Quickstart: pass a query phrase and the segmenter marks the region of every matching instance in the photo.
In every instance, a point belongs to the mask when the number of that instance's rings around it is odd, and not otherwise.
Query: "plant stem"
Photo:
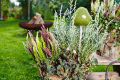
[[[82,41],[82,35],[83,29],[81,25],[80,27],[80,34],[79,45],[79,51],[81,51],[81,47]]]

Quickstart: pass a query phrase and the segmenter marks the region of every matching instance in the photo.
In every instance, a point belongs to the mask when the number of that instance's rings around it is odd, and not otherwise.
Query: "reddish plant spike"
[[[109,17],[110,13],[108,10],[104,13],[104,15],[106,18]]]
[[[49,39],[50,40],[51,40],[49,32],[48,33],[46,29],[43,29],[41,32],[41,34],[45,42],[47,47],[51,46],[50,45]]]
[[[28,48],[29,52],[32,53],[33,53],[33,52],[32,48]]]
[[[45,48],[43,50],[46,54],[48,57],[52,57],[52,54],[50,50],[51,49]]]

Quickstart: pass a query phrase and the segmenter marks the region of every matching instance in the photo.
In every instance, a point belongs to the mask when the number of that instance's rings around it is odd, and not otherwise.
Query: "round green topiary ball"
[[[75,18],[74,19],[74,25],[77,26],[87,26],[90,22],[92,19],[92,18],[89,13],[87,9],[83,7],[79,7],[81,8],[78,8],[74,14]]]

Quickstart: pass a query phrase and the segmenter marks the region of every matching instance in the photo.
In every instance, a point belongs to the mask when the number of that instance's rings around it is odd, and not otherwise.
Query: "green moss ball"
[[[90,22],[92,19],[92,18],[89,13],[87,9],[83,7],[79,7],[81,8],[78,8],[74,14],[74,18],[75,16],[74,21],[74,25],[77,26],[87,26]]]

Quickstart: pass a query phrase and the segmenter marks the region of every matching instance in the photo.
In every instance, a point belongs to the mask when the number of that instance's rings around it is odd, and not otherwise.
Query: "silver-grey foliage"
[[[98,15],[97,14],[95,20],[92,21],[88,26],[84,27],[82,27],[83,31],[82,29],[82,38],[80,41],[80,27],[78,27],[74,26],[74,16],[72,14],[75,10],[75,8],[71,9],[72,8],[68,9],[67,10],[65,13],[58,13],[56,12],[54,16],[54,29],[51,30],[51,31],[54,35],[57,41],[58,41],[58,45],[59,51],[58,49],[59,53],[58,51],[59,54],[64,54],[65,56],[69,56],[66,53],[67,49],[68,50],[70,51],[70,55],[78,54],[78,58],[79,64],[76,63],[76,67],[75,71],[79,71],[77,72],[80,74],[79,77],[82,77],[78,79],[83,79],[83,75],[85,78],[85,74],[89,71],[91,65],[90,58],[89,58],[91,54],[100,48],[100,47],[103,43],[107,35],[107,32],[102,32],[100,31],[101,27],[98,23],[99,23]],[[73,57],[74,56],[68,58],[71,60],[72,62]],[[77,77],[79,76],[75,76],[73,79],[76,77]],[[59,11],[62,12],[62,11],[63,10]],[[81,45],[81,46],[78,45],[82,44]]]

